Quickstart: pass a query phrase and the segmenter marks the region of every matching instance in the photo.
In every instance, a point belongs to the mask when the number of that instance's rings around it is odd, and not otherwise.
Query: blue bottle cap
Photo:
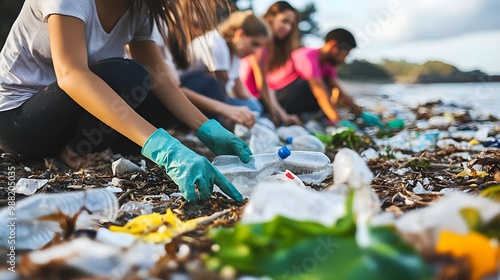
[[[289,136],[291,137],[287,137],[285,140],[285,141],[287,144],[291,144],[293,141],[293,137]]]
[[[278,156],[282,159],[284,159],[291,155],[291,151],[288,146],[285,146],[281,147],[278,151]]]

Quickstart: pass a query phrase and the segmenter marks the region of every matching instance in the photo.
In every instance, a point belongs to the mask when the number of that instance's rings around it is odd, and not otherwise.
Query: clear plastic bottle
[[[8,247],[9,238],[12,234],[11,230],[15,228],[16,248],[23,249],[36,249],[43,246],[53,239],[55,233],[63,231],[55,218],[50,220],[49,216],[59,212],[73,218],[82,208],[88,209],[82,211],[77,220],[76,225],[77,228],[83,228],[91,226],[93,221],[103,219],[114,221],[118,213],[118,201],[116,195],[110,191],[105,189],[91,189],[84,191],[75,191],[53,194],[37,194],[17,202],[13,208],[5,207],[0,210],[0,219],[2,223],[0,230],[0,246],[4,246]]]
[[[251,192],[251,188],[263,179],[272,174],[280,169],[281,162],[286,158],[290,156],[291,152],[287,146],[282,146],[277,152],[273,153],[258,154],[252,155],[249,163],[244,163],[236,156],[229,155],[217,156],[212,163],[244,196],[249,196]]]
[[[290,156],[281,162],[281,167],[284,169],[288,169],[301,179],[305,183],[317,184],[321,184],[333,171],[331,162],[329,158],[323,153],[319,152],[307,151],[293,151]]]
[[[290,137],[297,137],[303,135],[310,135],[309,131],[304,128],[304,127],[297,125],[292,125],[290,126],[282,126],[277,129],[277,133],[280,138],[281,139],[285,140]]]
[[[309,134],[307,135],[302,135],[295,137],[289,137],[286,139],[286,143],[291,145],[290,146],[292,151],[313,151],[318,152],[325,153],[326,149],[325,146],[321,140],[314,136]]]
[[[263,117],[257,117],[256,124],[259,124],[264,126],[274,131],[276,130],[276,126],[274,125],[273,120],[272,122],[269,118]]]
[[[249,142],[249,146],[251,150],[254,154],[270,153],[271,151],[275,151],[277,146],[281,147],[281,142],[278,135],[275,131],[268,127],[259,123],[255,123],[251,130],[251,134]]]

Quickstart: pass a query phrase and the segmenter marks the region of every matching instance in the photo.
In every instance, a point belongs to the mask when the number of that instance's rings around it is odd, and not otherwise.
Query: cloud
[[[364,49],[355,49],[349,57],[351,59],[366,59],[376,62],[383,58],[399,60],[400,59],[406,59],[410,62],[423,62],[431,60],[441,60],[457,66],[461,71],[470,71],[475,69],[479,69],[489,74],[500,75],[500,66],[498,63],[500,56],[497,49],[500,45],[500,30],[496,31],[491,31],[467,34],[444,39],[424,40],[416,42],[408,42],[400,45],[394,46],[378,44],[369,45]]]
[[[500,9],[500,0],[470,0],[466,1],[444,0],[361,0],[347,4],[343,1],[314,0],[318,11],[316,17],[320,24],[322,33],[326,33],[330,29],[337,26],[347,27],[363,36],[367,36],[376,41],[389,41],[395,43],[434,39],[443,39],[478,32],[500,30],[500,17],[498,13]],[[301,9],[308,1],[293,0],[289,2]]]
[[[404,6],[404,10],[400,15],[396,16],[394,22],[389,26],[389,30],[398,31],[392,39],[399,39],[405,41],[412,41],[434,39],[443,39],[473,33],[500,29],[500,17],[497,15],[500,10],[500,1],[496,0],[461,1],[460,3],[456,1],[448,0],[437,1],[433,0],[422,0],[418,1],[413,1]]]

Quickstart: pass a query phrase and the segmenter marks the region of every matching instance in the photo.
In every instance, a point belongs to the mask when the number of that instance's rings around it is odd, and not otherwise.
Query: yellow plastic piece
[[[123,226],[110,226],[108,230],[115,232],[123,232],[135,235],[145,241],[159,243],[167,241],[182,234],[193,230],[197,228],[200,218],[193,219],[186,221],[181,221],[169,208],[164,215],[157,213],[148,214],[139,216],[129,221]]]

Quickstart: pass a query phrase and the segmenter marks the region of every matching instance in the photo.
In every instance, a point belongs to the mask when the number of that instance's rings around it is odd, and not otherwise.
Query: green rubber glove
[[[369,126],[378,126],[379,128],[383,128],[384,126],[378,117],[370,113],[366,112],[362,112],[360,116],[365,123]]]
[[[357,125],[350,121],[346,119],[342,119],[339,123],[338,121],[338,125],[342,127],[346,127],[349,128],[357,130],[356,129],[358,128]]]
[[[234,186],[205,158],[186,147],[179,141],[162,129],[158,129],[148,138],[142,149],[142,154],[160,166],[165,168],[166,172],[169,176],[179,187],[182,194],[188,201],[209,200],[212,192],[214,183],[225,193],[240,203],[244,199]]]
[[[217,121],[212,119],[207,121],[200,126],[197,133],[197,137],[213,152],[218,155],[235,155],[239,157],[242,162],[248,163],[252,154],[252,153],[246,142],[236,136],[220,125]]]

